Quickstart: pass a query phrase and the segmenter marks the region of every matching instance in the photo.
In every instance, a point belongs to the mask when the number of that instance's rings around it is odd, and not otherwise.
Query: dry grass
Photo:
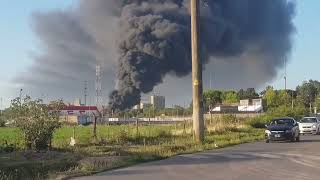
[[[211,125],[207,120],[206,122],[206,138],[204,144],[195,144],[193,140],[191,124],[180,124],[169,126],[140,126],[138,134],[135,126],[98,126],[98,139],[92,144],[92,127],[76,127],[76,137],[77,145],[73,147],[68,146],[70,138],[73,133],[73,127],[64,127],[56,131],[53,141],[54,148],[60,152],[51,152],[51,154],[27,153],[22,152],[6,153],[2,153],[0,157],[0,179],[8,177],[13,175],[9,173],[3,173],[3,169],[14,172],[14,169],[21,169],[25,177],[33,177],[31,179],[60,177],[86,175],[111,169],[148,161],[166,158],[179,154],[196,152],[228,146],[258,140],[263,138],[263,130],[255,129],[245,125],[245,122],[235,121],[227,119],[213,121]],[[9,129],[5,129],[8,134],[6,137],[20,137],[12,133],[17,133],[16,129],[12,129],[11,133]],[[12,143],[17,145],[22,144],[11,141]],[[28,169],[27,166],[37,168]],[[18,138],[17,142],[22,142]],[[12,170],[8,169],[9,165]]]

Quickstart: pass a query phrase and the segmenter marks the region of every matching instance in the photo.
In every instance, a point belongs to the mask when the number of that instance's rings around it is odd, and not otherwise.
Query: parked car
[[[316,117],[304,117],[304,118],[300,120],[299,125],[300,134],[304,135],[305,134],[320,134],[320,120]]]
[[[266,125],[267,130],[265,131],[266,143],[268,143],[271,141],[284,141],[289,140],[293,142],[294,141],[300,141],[300,133],[299,126],[296,120],[292,118],[276,118],[278,119],[273,119],[270,123]]]

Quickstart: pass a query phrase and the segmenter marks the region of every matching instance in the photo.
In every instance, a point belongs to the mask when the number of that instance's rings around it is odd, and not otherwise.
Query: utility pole
[[[199,20],[200,13],[199,6],[200,5],[199,0],[191,0],[191,22],[192,56],[192,66],[193,100],[193,132],[196,142],[203,142],[204,140],[204,126],[203,107],[203,103],[202,96],[203,92],[202,75],[202,64],[200,59],[199,48],[200,42],[199,33],[199,29],[200,25]]]
[[[20,89],[19,98],[20,104],[20,108],[22,105],[22,93],[23,89]]]
[[[293,93],[293,89],[291,92],[291,106],[292,110],[294,108],[294,104]]]

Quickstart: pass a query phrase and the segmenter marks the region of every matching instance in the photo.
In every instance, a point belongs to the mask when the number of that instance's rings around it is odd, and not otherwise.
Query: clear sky
[[[0,20],[1,24],[0,33],[0,60],[1,64],[0,75],[0,98],[3,97],[3,106],[7,106],[12,98],[18,95],[20,87],[16,87],[10,83],[17,73],[21,72],[32,63],[32,58],[30,57],[30,53],[38,48],[36,38],[32,32],[30,21],[32,12],[37,11],[47,11],[53,9],[70,7],[77,0],[48,0],[44,1],[36,0],[0,0]],[[293,53],[289,60],[287,68],[288,82],[288,88],[293,88],[304,80],[313,79],[320,80],[320,61],[318,61],[320,51],[319,47],[320,37],[320,25],[319,21],[320,15],[320,0],[300,0],[297,4],[297,15],[294,21],[297,28],[297,32],[293,39],[294,43]],[[279,70],[281,72],[271,85],[272,85],[276,88],[284,88],[283,74],[284,70]]]

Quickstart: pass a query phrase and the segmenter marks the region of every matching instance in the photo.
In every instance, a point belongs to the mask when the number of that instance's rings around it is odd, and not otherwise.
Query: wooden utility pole
[[[200,43],[199,32],[200,23],[199,22],[199,17],[200,13],[199,6],[200,5],[199,0],[191,0],[191,22],[192,56],[192,70],[193,92],[193,134],[197,142],[203,142],[204,140],[204,128],[203,107],[203,103],[202,96],[203,92],[202,77],[202,64],[200,59],[199,48]]]

